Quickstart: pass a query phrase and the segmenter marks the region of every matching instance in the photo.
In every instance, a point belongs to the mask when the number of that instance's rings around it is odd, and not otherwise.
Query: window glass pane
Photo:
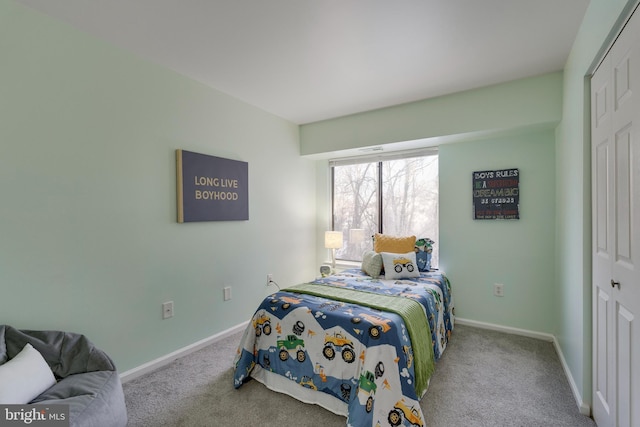
[[[361,261],[363,251],[372,249],[371,236],[381,229],[383,233],[398,236],[414,235],[419,238],[429,238],[435,241],[432,256],[432,266],[437,267],[439,255],[438,246],[438,155],[424,155],[419,157],[376,160],[365,163],[341,163],[337,161],[333,165],[333,229],[343,232],[344,246],[335,252],[338,260]],[[382,183],[378,182],[380,167],[382,171]],[[378,201],[381,191],[382,203]]]
[[[378,228],[377,187],[378,163],[363,163],[351,165],[334,167],[333,202],[334,230],[343,232],[344,245],[342,249],[336,250],[336,259],[362,261],[362,252],[372,248],[371,237]]]
[[[382,233],[398,236],[414,235],[418,238],[428,237],[435,241],[432,257],[432,266],[438,266],[438,169],[438,156],[420,157],[386,161],[382,163],[382,174],[383,178],[382,189],[382,205],[383,209],[382,220]]]

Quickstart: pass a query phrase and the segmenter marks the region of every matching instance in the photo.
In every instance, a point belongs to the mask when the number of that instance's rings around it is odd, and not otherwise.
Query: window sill
[[[358,261],[336,260],[336,264],[335,266],[337,271],[339,271],[347,269],[359,268],[363,265],[361,261]],[[331,261],[324,261],[323,265],[326,265],[331,266]]]

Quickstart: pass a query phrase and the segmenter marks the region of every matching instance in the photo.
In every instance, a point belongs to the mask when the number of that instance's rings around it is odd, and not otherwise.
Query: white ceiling
[[[174,0],[16,0],[115,45],[295,123],[302,124],[437,96],[559,70],[563,68],[589,0]]]

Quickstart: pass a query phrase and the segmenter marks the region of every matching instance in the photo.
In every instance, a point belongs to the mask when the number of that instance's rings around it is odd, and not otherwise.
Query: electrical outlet
[[[223,293],[224,301],[227,301],[231,299],[231,287],[227,287],[229,286],[223,288]]]
[[[170,318],[174,316],[174,305],[173,301],[169,301],[162,304],[162,319],[166,319]]]
[[[273,275],[269,273],[268,275],[267,273],[267,279],[266,286],[269,286],[273,281]]]
[[[493,292],[495,297],[503,297],[504,295],[504,286],[503,284],[495,283],[494,286],[494,290]]]

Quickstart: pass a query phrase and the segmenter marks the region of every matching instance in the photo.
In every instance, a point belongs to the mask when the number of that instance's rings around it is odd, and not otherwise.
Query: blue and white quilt
[[[419,402],[425,391],[435,362],[445,349],[454,324],[453,304],[449,282],[442,273],[421,273],[419,278],[395,280],[374,279],[357,269],[353,269],[275,293],[267,297],[258,308],[244,334],[235,359],[234,387],[238,388],[251,377],[274,390],[285,393],[305,402],[318,404],[335,413],[346,416],[348,426],[425,426],[425,421]]]

